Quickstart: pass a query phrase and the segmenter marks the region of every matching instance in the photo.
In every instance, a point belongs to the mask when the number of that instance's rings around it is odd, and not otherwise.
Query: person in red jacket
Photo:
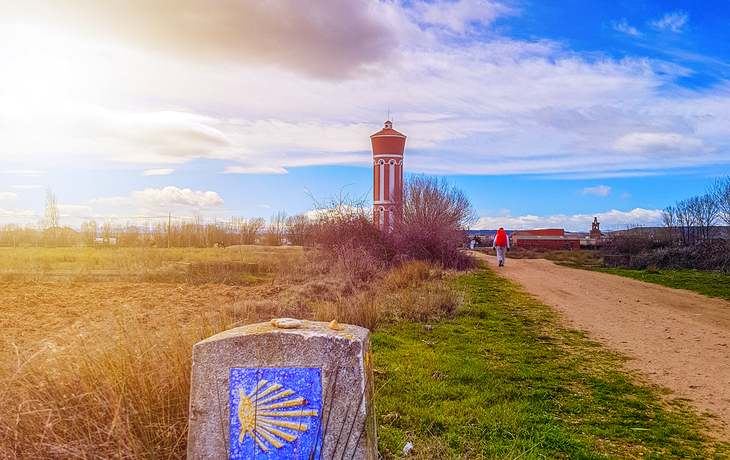
[[[497,256],[499,264],[499,267],[503,267],[505,263],[506,252],[509,250],[509,239],[504,229],[500,227],[494,239],[493,247],[496,251]]]

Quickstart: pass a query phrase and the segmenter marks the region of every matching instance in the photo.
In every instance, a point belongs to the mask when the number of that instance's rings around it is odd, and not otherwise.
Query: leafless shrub
[[[450,268],[462,269],[472,267],[473,261],[460,250],[467,246],[467,229],[475,219],[475,214],[468,198],[463,191],[435,177],[418,175],[407,178],[404,184],[404,203],[402,220],[396,224],[395,237],[399,251],[405,259],[425,260]]]

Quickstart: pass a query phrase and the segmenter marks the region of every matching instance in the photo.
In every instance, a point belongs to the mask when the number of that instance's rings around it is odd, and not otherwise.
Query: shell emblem
[[[264,457],[285,458],[277,454],[287,452],[293,449],[294,457],[287,454],[286,458],[298,457],[297,451],[303,453],[318,448],[318,425],[321,408],[321,386],[320,369],[312,368],[266,368],[264,369],[231,369],[231,458],[250,458],[234,455],[238,452],[245,453],[258,448]]]

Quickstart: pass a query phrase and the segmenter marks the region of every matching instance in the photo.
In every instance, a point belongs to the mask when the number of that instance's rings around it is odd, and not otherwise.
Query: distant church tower
[[[392,122],[386,120],[384,129],[370,136],[372,145],[374,164],[373,213],[375,225],[383,231],[390,232],[396,222],[402,215],[403,185],[403,161],[406,136],[392,129]]]
[[[600,225],[598,221],[597,222],[597,217],[594,217],[594,220],[592,224],[592,228],[589,234],[589,238],[591,239],[595,239],[600,238],[602,234],[600,229]]]

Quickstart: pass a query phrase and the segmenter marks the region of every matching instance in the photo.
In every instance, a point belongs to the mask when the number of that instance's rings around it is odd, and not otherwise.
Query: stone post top
[[[307,338],[316,337],[329,337],[361,341],[367,339],[370,333],[368,329],[359,326],[346,324],[336,324],[336,328],[332,328],[332,323],[303,320],[298,320],[301,324],[295,327],[284,327],[275,325],[275,321],[292,320],[289,318],[285,318],[263,323],[257,323],[243,326],[225,331],[210,337],[200,342],[200,344],[246,335],[278,333],[276,334],[290,334],[299,335]]]

